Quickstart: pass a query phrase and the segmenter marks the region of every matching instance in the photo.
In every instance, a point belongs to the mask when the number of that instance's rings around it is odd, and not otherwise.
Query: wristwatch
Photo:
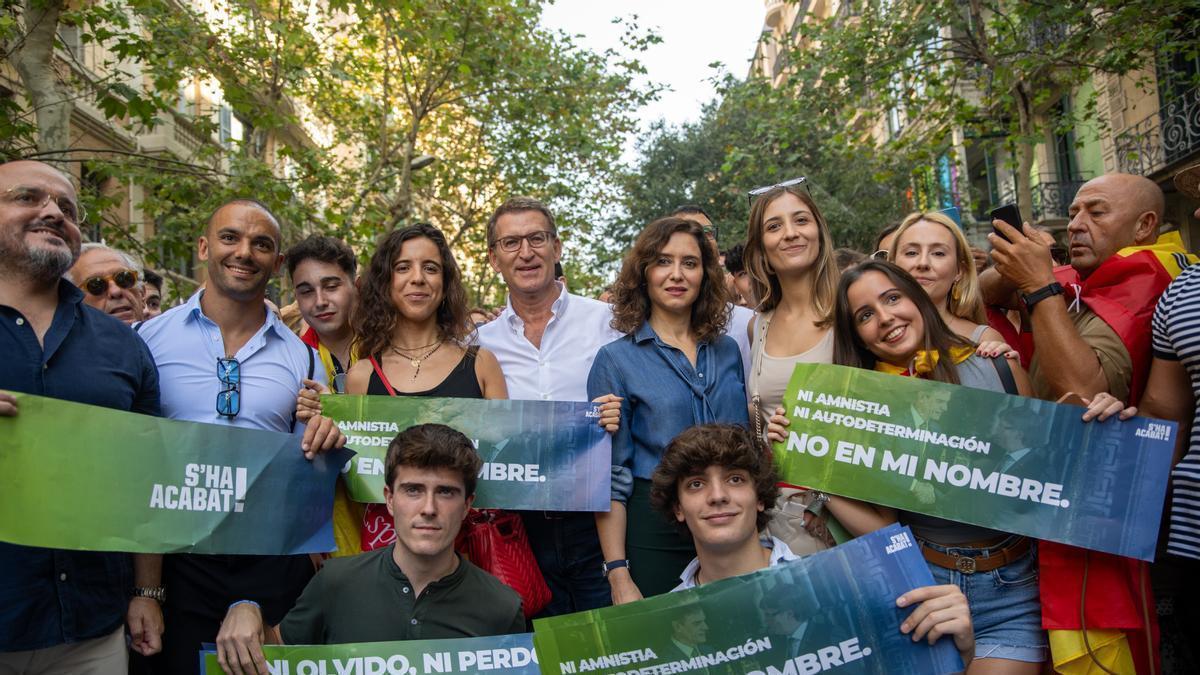
[[[165,601],[165,586],[156,586],[154,587],[134,587],[134,597],[140,597],[149,598],[155,600],[162,605]]]
[[[807,506],[805,510],[816,516],[821,514],[829,500],[829,496],[822,492],[816,491],[812,500]]]
[[[606,561],[602,563],[602,573],[604,578],[606,578],[612,570],[623,568],[630,568],[630,562],[626,559],[622,559],[620,560]]]
[[[1060,295],[1064,293],[1063,287],[1058,282],[1053,282],[1029,294],[1022,294],[1022,298],[1026,306],[1026,310],[1032,311],[1033,307],[1039,302],[1055,295]]]

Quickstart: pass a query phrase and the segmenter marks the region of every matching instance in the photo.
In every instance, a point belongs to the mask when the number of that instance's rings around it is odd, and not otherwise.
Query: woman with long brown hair
[[[748,424],[741,356],[735,341],[722,333],[728,318],[726,286],[715,248],[709,245],[699,224],[672,216],[649,223],[626,256],[613,290],[613,327],[627,335],[599,349],[588,378],[589,397],[611,394],[622,397],[620,426],[613,436],[613,496],[611,512],[597,514],[597,527],[615,605],[668,591],[677,584],[679,574],[695,555],[693,541],[653,512],[649,499],[651,477],[668,442],[687,427],[710,422]]]
[[[872,259],[846,271],[838,285],[834,316],[834,360],[836,364],[1001,392],[1005,391],[1005,372],[1021,395],[1031,394],[1030,382],[1015,357],[987,358],[976,353],[976,346],[947,325],[924,288],[897,265]],[[1039,673],[1048,651],[1045,633],[1042,629],[1035,542],[1027,537],[901,510],[897,517],[915,533],[936,584],[957,583],[969,597],[975,634],[975,657],[969,664],[968,673]],[[913,402],[914,417],[935,421],[945,412],[946,391],[930,391],[929,398],[942,398],[924,409],[917,398]]]

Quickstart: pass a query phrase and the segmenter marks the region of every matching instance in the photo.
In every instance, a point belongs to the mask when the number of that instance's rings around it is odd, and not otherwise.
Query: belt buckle
[[[964,574],[972,574],[976,572],[976,560],[972,557],[960,555],[956,557],[955,566],[958,571]]]

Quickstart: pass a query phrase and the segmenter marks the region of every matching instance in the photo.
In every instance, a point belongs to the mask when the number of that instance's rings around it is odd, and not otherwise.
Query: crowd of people
[[[356,251],[336,238],[314,234],[284,250],[281,224],[267,206],[249,197],[224,203],[206,221],[195,252],[207,271],[203,286],[181,304],[163,311],[163,280],[124,251],[81,240],[82,213],[71,178],[46,163],[16,160],[0,166],[0,416],[20,416],[15,391],[181,420],[296,433],[306,458],[345,445],[346,436],[321,410],[320,394],[352,394],[596,402],[612,441],[611,510],[601,513],[521,512],[530,547],[552,596],[544,617],[627,603],[796,560],[799,552],[766,531],[781,493],[768,445],[804,423],[789,419],[782,400],[796,363],[832,364],[1086,406],[1085,420],[1144,415],[1179,421],[1181,430],[1158,560],[1151,564],[1023,536],[809,490],[806,505],[856,537],[897,522],[910,526],[936,583],[897,597],[897,606],[915,608],[895,629],[917,640],[952,640],[972,673],[1092,672],[1187,672],[1196,664],[1197,602],[1190,580],[1200,564],[1200,426],[1194,423],[1200,380],[1200,273],[1176,236],[1163,235],[1164,196],[1157,184],[1139,176],[1110,174],[1089,181],[1075,194],[1065,235],[1069,265],[1055,266],[1061,251],[1049,233],[996,221],[985,252],[972,244],[944,212],[913,212],[881,231],[876,252],[841,249],[803,178],[754,189],[745,240],[720,251],[714,224],[701,206],[684,206],[644,226],[602,300],[572,293],[561,271],[562,244],[552,211],[538,200],[514,196],[499,207],[487,222],[488,259],[508,290],[499,312],[470,307],[460,267],[443,232],[423,223],[381,235],[372,251]],[[138,555],[43,549],[0,542],[0,673],[195,673],[201,644],[214,642],[227,672],[265,673],[264,643],[322,644],[498,635],[528,630],[519,595],[456,553],[454,543],[473,499],[481,460],[462,432],[431,422],[403,430],[387,448],[384,504],[355,503],[340,482],[333,497],[334,552],[329,556]],[[805,616],[766,598],[762,616],[798,646]],[[292,328],[265,295],[283,266],[296,302]],[[1179,191],[1200,202],[1199,164],[1176,176]],[[939,414],[924,400],[911,407],[914,426]]]

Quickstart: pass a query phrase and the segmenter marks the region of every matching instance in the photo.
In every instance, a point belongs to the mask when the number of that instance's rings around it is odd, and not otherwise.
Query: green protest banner
[[[343,449],[306,461],[299,448],[299,435],[164,419],[18,393],[19,415],[0,421],[0,541],[32,546],[66,549],[152,553],[293,554],[330,551],[334,546],[331,520],[334,480],[351,453]]]
[[[422,675],[440,673],[465,675],[486,672],[498,675],[536,675],[539,671],[530,633],[522,634],[472,638],[311,646],[263,646],[269,675]],[[200,652],[201,672],[205,675],[225,675],[212,648]]]
[[[893,525],[827,550],[751,573],[631,603],[534,621],[534,642],[543,672],[558,675],[588,673],[599,675],[666,675],[672,673],[794,675],[832,670],[855,673],[949,673],[962,671],[962,662],[949,637],[931,645],[923,641],[915,643],[898,629],[911,610],[896,608],[895,599],[914,588],[934,583],[909,528]]]
[[[833,365],[799,364],[793,374],[783,402],[791,421],[787,441],[775,444],[775,458],[785,480],[836,494],[923,514],[1145,560],[1152,560],[1177,430],[1174,423],[1144,418],[1083,423],[1083,408],[960,386]]]
[[[330,395],[322,397],[323,414],[335,420],[348,438],[347,446],[359,453],[343,470],[351,498],[359,502],[382,503],[386,450],[396,434],[412,425],[438,422],[459,430],[471,438],[484,462],[477,484],[475,506],[481,508],[563,511],[608,511],[610,503],[611,449],[610,437],[598,424],[598,406],[594,403],[450,398]]]

